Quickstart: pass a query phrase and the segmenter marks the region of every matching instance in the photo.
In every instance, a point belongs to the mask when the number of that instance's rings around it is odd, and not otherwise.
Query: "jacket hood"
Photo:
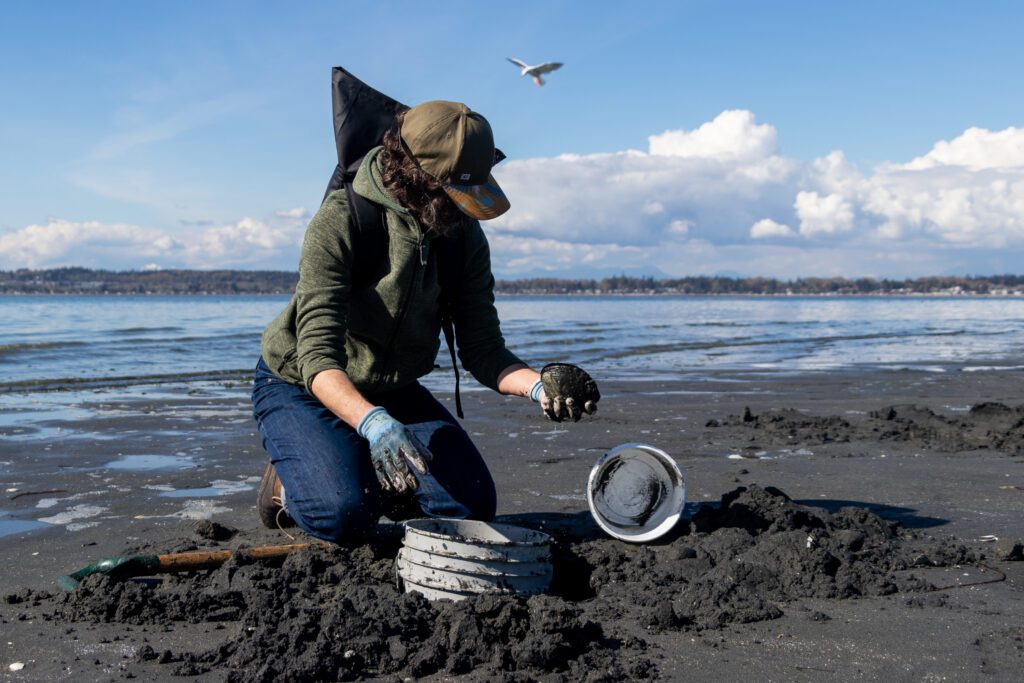
[[[378,146],[369,151],[362,160],[353,182],[353,189],[362,196],[385,207],[390,210],[404,214],[409,214],[409,210],[397,202],[386,188],[383,181],[379,158],[378,158],[383,146]]]

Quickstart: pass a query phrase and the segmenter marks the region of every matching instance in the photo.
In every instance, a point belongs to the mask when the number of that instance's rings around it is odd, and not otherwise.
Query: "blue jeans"
[[[370,458],[369,443],[301,386],[283,381],[269,369],[261,358],[256,367],[252,397],[255,418],[265,447],[285,490],[287,511],[301,529],[319,538],[335,542],[360,540],[373,530],[382,513],[395,520],[423,516],[492,520],[496,509],[495,484],[479,451],[453,417],[419,382],[390,393],[366,397],[405,425],[413,442],[428,458],[429,475],[419,477],[420,485],[414,496],[399,498],[383,495]]]

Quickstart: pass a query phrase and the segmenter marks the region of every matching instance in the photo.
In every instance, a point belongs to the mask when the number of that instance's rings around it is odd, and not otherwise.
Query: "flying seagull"
[[[557,62],[546,62],[532,67],[519,59],[511,58],[506,59],[520,68],[522,76],[530,75],[538,86],[542,86],[545,82],[540,75],[554,71],[563,66],[563,63]]]

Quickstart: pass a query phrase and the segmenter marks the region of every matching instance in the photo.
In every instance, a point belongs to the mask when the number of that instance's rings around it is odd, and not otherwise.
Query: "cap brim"
[[[510,203],[492,175],[489,175],[487,181],[480,185],[445,185],[444,189],[462,212],[469,216],[478,220],[487,220],[495,218],[506,212],[510,207]]]

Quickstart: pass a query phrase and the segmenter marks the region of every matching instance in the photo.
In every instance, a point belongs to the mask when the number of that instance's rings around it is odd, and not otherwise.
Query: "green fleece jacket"
[[[311,221],[305,234],[295,294],[285,309],[266,328],[262,337],[262,355],[269,368],[284,380],[309,387],[316,374],[327,369],[343,369],[361,392],[371,394],[393,390],[408,385],[432,370],[440,343],[440,289],[434,235],[424,232],[413,215],[394,200],[383,186],[378,159],[379,146],[365,157],[354,179],[353,191],[383,206],[388,235],[388,258],[375,267],[369,283],[352,283],[353,262],[359,258],[350,226],[348,201],[344,190],[331,193]],[[488,242],[477,220],[464,222],[466,259],[462,279],[453,297],[454,321],[459,358],[464,368],[484,385],[496,390],[499,372],[521,361],[505,347],[495,306]]]

